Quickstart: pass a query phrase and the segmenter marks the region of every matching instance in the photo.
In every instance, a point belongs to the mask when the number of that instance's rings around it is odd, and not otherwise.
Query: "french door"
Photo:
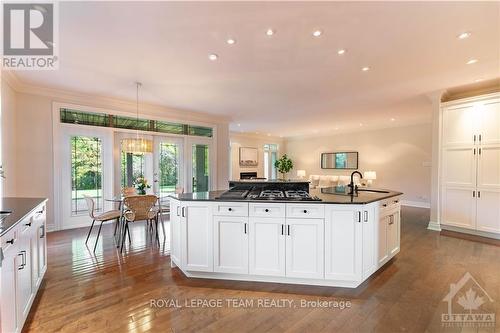
[[[214,179],[214,159],[212,145],[212,141],[208,139],[196,138],[189,138],[187,141],[187,145],[186,150],[189,161],[187,169],[187,173],[188,177],[187,182],[187,192],[202,192],[211,190]]]
[[[60,202],[60,229],[66,229],[87,226],[91,223],[86,202],[85,195],[94,199],[96,214],[112,208],[110,204],[104,199],[112,197],[112,161],[112,136],[109,131],[100,129],[91,129],[70,126],[62,128],[61,139],[59,148],[61,153]]]
[[[176,188],[181,187],[183,188],[185,179],[184,174],[184,150],[183,139],[170,137],[157,136],[154,140],[153,159],[154,159],[153,188],[155,193],[161,197],[162,197],[175,192]]]

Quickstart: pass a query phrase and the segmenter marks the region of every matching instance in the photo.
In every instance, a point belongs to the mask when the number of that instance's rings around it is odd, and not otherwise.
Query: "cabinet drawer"
[[[324,209],[324,205],[320,204],[287,204],[286,213],[286,218],[324,218],[325,214]]]
[[[380,209],[384,210],[391,209],[398,207],[401,205],[400,200],[401,202],[401,197],[399,196],[398,196],[386,199],[380,201]]]
[[[18,236],[18,227],[14,227],[13,229],[9,231],[0,238],[0,246],[4,252],[10,247],[14,244],[16,243]]]
[[[248,216],[248,203],[225,202],[219,202],[221,203],[216,203],[214,206],[213,214],[219,216],[239,216],[244,217]]]
[[[249,215],[252,217],[285,217],[285,203],[249,203]]]

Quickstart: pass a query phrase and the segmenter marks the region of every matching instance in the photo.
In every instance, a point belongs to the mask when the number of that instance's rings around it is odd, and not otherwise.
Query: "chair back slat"
[[[95,218],[94,213],[95,208],[95,204],[93,198],[87,195],[83,195],[84,198],[86,202],[89,216],[93,219]]]
[[[133,187],[126,187],[122,188],[122,195],[125,197],[132,196],[136,195],[136,189]]]
[[[124,214],[125,218],[129,221],[135,221],[146,220],[151,218],[151,210],[155,204],[158,199],[155,195],[134,195],[132,196],[128,196],[124,198],[124,203],[127,209]]]

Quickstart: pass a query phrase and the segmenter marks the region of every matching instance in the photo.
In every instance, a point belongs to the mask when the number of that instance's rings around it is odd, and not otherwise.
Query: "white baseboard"
[[[430,203],[426,202],[417,201],[403,200],[401,201],[401,205],[406,206],[421,208],[426,208],[430,209]]]
[[[430,230],[437,231],[441,231],[441,227],[440,223],[432,221],[429,221],[429,223],[427,229]]]
[[[496,239],[500,239],[500,234],[493,233],[480,231],[478,230],[474,230],[458,227],[443,224],[441,229],[457,232],[473,235],[478,236]]]

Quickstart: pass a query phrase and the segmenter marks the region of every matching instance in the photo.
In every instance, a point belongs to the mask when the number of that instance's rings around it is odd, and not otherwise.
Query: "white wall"
[[[296,169],[305,169],[308,177],[311,174],[350,175],[350,170],[328,170],[320,168],[320,156],[322,152],[347,151],[359,151],[359,171],[373,170],[377,171],[377,178],[373,186],[396,190],[404,192],[404,200],[422,203],[428,206],[430,199],[431,170],[430,165],[432,154],[432,132],[431,123],[413,126],[388,128],[379,130],[324,136],[293,138],[286,140],[286,152],[294,162]]]
[[[257,177],[264,177],[264,152],[263,148],[265,144],[278,144],[278,155],[280,156],[284,151],[284,140],[281,138],[264,136],[248,135],[232,132],[231,131],[230,138],[231,176],[231,180],[238,180],[240,177],[240,172],[257,172]],[[250,147],[258,149],[258,166],[254,167],[240,167],[239,162],[239,147]]]
[[[17,173],[16,162],[18,154],[16,144],[16,119],[15,115],[16,105],[16,96],[14,90],[6,82],[2,82],[1,97],[1,146],[1,159],[6,179],[0,180],[2,189],[2,196],[11,196],[15,195],[16,187],[16,182],[15,182]]]

